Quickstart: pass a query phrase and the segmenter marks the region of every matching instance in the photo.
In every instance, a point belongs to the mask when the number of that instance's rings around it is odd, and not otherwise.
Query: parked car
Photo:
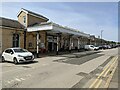
[[[98,49],[109,49],[113,48],[109,45],[103,45],[98,47],[100,48]]]
[[[99,50],[99,47],[97,47],[93,45],[85,45],[85,50]]]
[[[2,54],[2,62],[7,61],[13,61],[15,64],[23,62],[29,62],[34,60],[34,55],[32,53],[25,49],[19,48],[9,48],[5,50],[4,51]]]
[[[103,45],[103,49],[108,49],[107,45]]]
[[[107,49],[111,49],[112,47],[109,45],[107,45]]]
[[[103,46],[99,46],[98,45],[99,49],[103,49]]]
[[[98,46],[94,46],[94,50],[99,50],[99,47]]]

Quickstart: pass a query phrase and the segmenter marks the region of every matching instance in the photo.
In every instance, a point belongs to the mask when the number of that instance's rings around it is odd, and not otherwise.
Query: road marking
[[[93,86],[95,86],[95,88],[98,88],[101,82],[103,81],[100,78],[104,74],[104,77],[105,77],[105,75],[107,75],[105,72],[107,71],[108,72],[110,70],[109,67],[112,67],[116,61],[118,57],[114,57],[114,58],[112,58],[112,60],[111,60],[111,64],[108,64],[102,72],[97,78],[90,86],[89,88],[93,88]],[[98,84],[96,86],[95,85],[98,82]],[[108,71],[107,71],[108,70]],[[105,74],[104,73],[105,73]],[[99,81],[98,80],[99,80]]]
[[[11,83],[15,81],[13,80],[7,80],[9,81],[5,81],[10,84]]]
[[[106,67],[102,72],[97,78],[90,86],[89,88],[92,88],[98,80],[107,69],[108,69],[109,65],[106,66]],[[113,58],[111,62],[115,61],[113,60]]]
[[[17,78],[15,78],[15,80],[21,82],[21,80]]]
[[[100,79],[100,80],[95,87],[96,88],[98,88],[100,85],[102,81],[102,79]]]
[[[22,80],[26,80],[24,78],[20,78]]]
[[[103,87],[108,88],[109,87],[110,81],[111,81],[115,71],[117,67],[117,64],[116,67],[115,66],[112,72],[106,82],[105,86]]]
[[[112,67],[116,62],[115,60],[109,69],[108,69],[104,75],[105,78],[108,73],[113,67]]]
[[[6,73],[17,70],[21,70],[21,68],[17,68],[17,69],[5,71],[3,72],[2,70],[2,73]]]
[[[7,81],[7,83],[12,83],[9,81]]]

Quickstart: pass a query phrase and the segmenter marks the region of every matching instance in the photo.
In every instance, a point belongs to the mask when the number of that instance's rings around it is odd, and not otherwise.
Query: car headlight
[[[34,58],[34,55],[31,56]]]
[[[23,57],[25,56],[18,55],[18,57]]]

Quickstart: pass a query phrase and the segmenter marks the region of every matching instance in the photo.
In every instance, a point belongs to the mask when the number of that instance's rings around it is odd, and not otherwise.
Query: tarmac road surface
[[[93,53],[94,54],[83,55],[83,52],[76,53],[73,53],[66,55],[51,56],[40,58],[34,59],[36,60],[32,63],[27,63],[15,65],[14,64],[10,62],[0,63],[0,64],[2,67],[2,72],[1,70],[2,76],[2,88],[89,88],[90,86],[99,75],[104,69],[108,65],[109,65],[112,59],[118,56],[118,49],[116,48],[114,49],[101,50],[101,52]],[[118,88],[118,84],[115,84],[114,87]],[[113,67],[117,65],[118,64],[114,64]],[[104,88],[101,84],[101,87],[99,88]],[[82,53],[83,56],[80,56],[81,54]],[[115,77],[117,77],[116,75]]]

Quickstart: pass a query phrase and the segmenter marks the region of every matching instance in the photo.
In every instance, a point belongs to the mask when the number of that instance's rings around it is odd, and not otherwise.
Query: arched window
[[[19,34],[13,34],[13,47],[19,47]]]

